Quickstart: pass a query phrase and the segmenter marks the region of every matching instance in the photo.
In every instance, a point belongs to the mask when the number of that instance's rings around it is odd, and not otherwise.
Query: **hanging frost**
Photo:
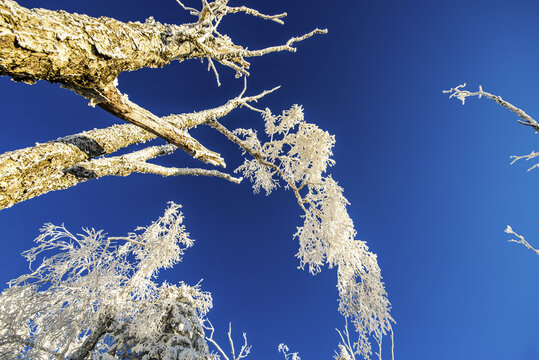
[[[36,241],[37,245],[23,254],[31,264],[38,263],[36,269],[10,282],[10,287],[0,294],[0,358],[18,358],[41,359],[57,358],[84,359],[92,356],[96,359],[120,359],[136,357],[142,359],[210,359],[200,320],[212,306],[211,296],[198,288],[185,285],[156,284],[155,278],[159,270],[170,267],[179,262],[185,250],[193,244],[182,223],[183,219],[179,205],[171,203],[164,215],[148,227],[138,228],[126,237],[109,237],[101,231],[87,229],[81,234],[73,235],[64,226],[45,225]]]
[[[300,260],[301,267],[308,265],[310,273],[317,274],[326,261],[330,267],[338,265],[349,255],[347,247],[353,242],[356,234],[353,223],[346,210],[347,200],[342,194],[343,190],[329,175],[321,181],[319,185],[310,185],[304,199],[309,205],[304,216],[304,225],[300,227],[295,235],[299,240],[301,246],[297,255]]]
[[[295,105],[280,115],[274,115],[268,109],[263,112],[267,142],[261,143],[253,131],[241,129],[234,132],[242,137],[237,142],[245,151],[253,155],[254,159],[246,160],[237,170],[252,181],[255,193],[262,187],[268,193],[279,185],[279,179],[294,192],[300,206],[304,211],[304,223],[295,234],[299,241],[299,250],[297,254],[301,268],[307,267],[312,274],[318,273],[325,264],[338,269],[339,310],[346,319],[350,318],[358,334],[358,339],[347,347],[341,344],[340,348],[345,349],[351,359],[356,355],[369,358],[372,353],[370,338],[380,343],[383,336],[392,331],[391,324],[393,320],[390,314],[390,305],[375,254],[370,252],[365,242],[355,239],[356,233],[353,222],[346,209],[349,203],[343,194],[343,190],[330,175],[325,175],[327,168],[335,163],[331,156],[335,141],[334,136],[312,124],[305,121],[302,106]]]

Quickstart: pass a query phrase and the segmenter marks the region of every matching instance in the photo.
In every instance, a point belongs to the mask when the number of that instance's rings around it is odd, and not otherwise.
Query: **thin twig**
[[[280,24],[284,24],[284,21],[280,20],[288,15],[286,12],[284,13],[273,15],[269,15],[263,14],[259,12],[256,10],[249,8],[245,6],[242,6],[238,7],[227,7],[227,11],[228,13],[232,13],[243,12],[249,15],[262,18],[266,20],[270,20]]]
[[[506,233],[515,235],[518,239],[519,240],[512,239],[507,241],[518,243],[523,245],[534,252],[538,255],[539,255],[539,250],[538,250],[534,248],[527,242],[523,236],[519,235],[513,231],[513,229],[508,225],[506,229],[505,230]]]
[[[500,105],[508,109],[519,116],[523,120],[517,120],[522,124],[534,128],[536,132],[539,132],[539,123],[525,112],[521,109],[504,100],[499,96],[483,91],[482,86],[479,86],[479,90],[476,92],[471,92],[463,89],[467,84],[463,84],[449,90],[444,90],[443,93],[450,93],[450,98],[454,97],[458,98],[464,105],[466,97],[474,96],[478,96],[480,98],[484,96],[496,102]]]

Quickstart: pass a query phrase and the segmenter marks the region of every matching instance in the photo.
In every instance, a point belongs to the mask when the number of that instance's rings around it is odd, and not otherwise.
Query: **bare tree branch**
[[[519,240],[512,239],[508,241],[518,243],[523,245],[527,248],[534,252],[539,256],[539,250],[533,247],[527,242],[523,236],[519,235],[513,231],[513,229],[508,225],[506,229],[505,230],[506,233],[515,235],[518,239]]]
[[[49,142],[18,150],[7,152],[0,156],[0,209],[9,207],[17,203],[43,194],[53,190],[64,189],[79,183],[70,179],[62,179],[70,174],[64,171],[82,162],[99,156],[111,154],[120,149],[136,143],[142,143],[156,138],[157,136],[133,124],[114,125],[104,129],[96,129],[65,137]],[[163,117],[163,121],[179,129],[189,129],[205,123],[213,119],[218,119],[225,116],[238,107],[246,105],[250,102],[255,102],[264,96],[278,89],[278,87],[250,97],[243,97],[243,92],[237,97],[218,107],[197,112],[171,115]]]
[[[225,173],[216,170],[212,170],[193,168],[183,168],[167,167],[145,162],[156,157],[170,154],[174,152],[176,147],[170,144],[162,146],[156,146],[150,147],[128,154],[120,156],[100,158],[82,162],[66,170],[67,173],[75,176],[71,180],[78,183],[105,176],[127,176],[133,173],[139,173],[154,174],[164,176],[181,176],[185,175],[200,176],[215,176],[239,184],[243,178],[237,178]]]
[[[230,13],[244,12],[245,13],[253,16],[262,18],[266,20],[270,20],[276,22],[280,24],[285,24],[283,23],[285,22],[280,19],[287,16],[287,12],[283,13],[274,15],[269,15],[263,14],[254,9],[249,8],[245,6],[241,6],[239,7],[227,7],[227,12]]]
[[[520,117],[519,123],[534,128],[537,133],[539,130],[539,123],[521,109],[504,100],[499,96],[484,91],[480,85],[478,92],[471,92],[463,89],[467,84],[463,84],[449,90],[444,90],[443,93],[450,93],[450,98],[455,97],[460,100],[464,105],[465,99],[470,96],[477,96],[480,98],[484,96],[496,102],[500,105],[508,109]]]
[[[144,142],[156,136],[161,137],[199,159],[210,164],[224,166],[225,162],[218,154],[205,148],[185,131],[190,128],[225,115],[236,107],[245,105],[255,110],[248,102],[255,101],[269,92],[248,98],[237,97],[221,107],[197,113],[159,117],[135,104],[118,91],[116,80],[119,73],[147,67],[162,67],[175,60],[207,58],[217,75],[213,60],[232,68],[239,74],[248,75],[249,63],[244,59],[277,51],[296,51],[291,45],[326,30],[315,30],[303,36],[290,39],[285,45],[253,51],[233,43],[231,39],[217,30],[219,23],[226,14],[240,12],[280,23],[286,14],[267,15],[246,7],[228,7],[228,0],[203,1],[203,9],[199,11],[177,2],[199,19],[196,23],[177,25],[162,24],[149,17],[145,22],[122,22],[106,17],[94,18],[84,15],[41,9],[28,9],[11,0],[0,0],[0,75],[9,76],[14,80],[29,83],[41,80],[57,83],[89,99],[92,106],[97,105],[114,115],[144,129],[114,127],[92,131],[29,148],[0,155],[0,209],[55,189],[71,186],[72,180],[61,186],[52,184],[67,174],[65,170],[97,156],[105,155],[130,144]]]
[[[156,135],[177,146],[195,158],[202,160],[204,162],[219,166],[226,167],[224,160],[220,155],[207,149],[185,131],[167,122],[145,109],[131,102],[128,97],[122,94],[113,86],[106,89],[104,93],[109,100],[99,103],[99,106],[117,117],[127,121],[144,129]]]
[[[450,98],[455,97],[459,99],[464,104],[467,97],[472,96],[477,96],[480,98],[484,96],[496,102],[519,116],[521,120],[518,120],[519,123],[533,128],[537,133],[539,130],[539,123],[525,112],[521,109],[504,100],[499,96],[494,95],[484,91],[480,85],[478,92],[472,92],[461,89],[467,85],[463,84],[449,90],[445,90],[442,92],[450,94]],[[511,164],[512,164],[521,159],[529,160],[539,156],[539,154],[533,151],[529,154],[518,156],[511,156]],[[527,170],[530,171],[539,166],[539,164],[535,164]]]

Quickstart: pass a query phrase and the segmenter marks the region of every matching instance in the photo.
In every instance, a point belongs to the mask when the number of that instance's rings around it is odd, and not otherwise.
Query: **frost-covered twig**
[[[316,29],[302,36],[290,38],[284,45],[276,46],[272,46],[257,50],[249,50],[245,47],[236,45],[226,36],[221,34],[218,30],[219,24],[226,15],[241,12],[267,20],[276,22],[280,24],[284,23],[281,19],[286,16],[286,13],[271,15],[263,14],[256,10],[245,6],[231,7],[227,5],[230,0],[216,0],[212,2],[202,1],[202,10],[198,10],[186,6],[181,2],[177,0],[182,8],[190,12],[190,14],[198,17],[197,23],[193,24],[183,35],[188,38],[200,48],[209,62],[209,68],[213,68],[217,78],[219,77],[217,71],[209,59],[216,60],[224,66],[229,67],[235,70],[238,77],[242,75],[248,76],[250,64],[244,58],[251,57],[260,56],[274,52],[288,51],[295,52],[296,50],[292,45],[296,42],[302,41],[316,34],[322,34],[328,31],[324,29]]]
[[[198,16],[200,13],[200,11],[194,8],[185,6],[181,1],[177,0],[176,0],[179,5],[185,10],[190,12],[191,15]]]
[[[283,18],[287,16],[287,12],[281,14],[269,15],[263,14],[256,10],[245,6],[241,6],[239,7],[227,7],[227,12],[230,13],[244,12],[245,13],[252,16],[259,17],[266,20],[270,20],[276,22],[280,24],[284,24],[284,21],[280,19]]]
[[[355,356],[358,351],[354,349],[354,348],[350,339],[350,336],[348,328],[348,319],[349,318],[345,317],[345,324],[344,328],[342,332],[338,329],[336,329],[340,337],[341,341],[339,345],[339,353],[336,352],[335,359],[338,360],[355,360],[356,358]]]
[[[317,34],[326,34],[328,29],[316,29],[299,37],[294,37],[290,39],[283,45],[273,46],[262,49],[256,50],[249,50],[245,49],[239,50],[232,50],[232,51],[220,54],[216,54],[216,59],[224,59],[240,57],[256,57],[265,55],[274,52],[280,52],[284,51],[295,52],[298,50],[292,46],[294,43],[302,41],[311,37]]]
[[[539,156],[539,153],[534,151],[533,150],[530,154],[518,156],[511,156],[512,159],[511,164],[512,164],[521,159],[529,160]],[[527,171],[530,171],[537,167],[539,167],[539,163],[537,163],[530,167]]]
[[[523,110],[502,99],[501,97],[484,91],[480,85],[479,90],[475,92],[471,92],[463,89],[467,84],[462,84],[449,90],[445,90],[442,92],[450,94],[450,98],[454,97],[460,100],[464,104],[467,97],[474,96],[480,98],[484,96],[496,102],[519,116],[521,119],[517,121],[524,125],[532,127],[537,133],[539,130],[539,123]],[[511,164],[515,163],[517,160],[524,159],[529,160],[539,156],[539,154],[533,151],[529,154],[520,156],[511,156]],[[527,170],[529,171],[539,166],[539,164],[535,164]]]
[[[239,360],[246,358],[249,354],[251,350],[252,346],[248,345],[246,333],[244,331],[243,336],[244,342],[237,356],[236,356],[234,344],[232,336],[231,323],[229,323],[229,329],[227,334],[231,353],[231,359],[230,359],[228,355],[219,345],[213,337],[215,330],[213,325],[208,319],[204,319],[202,325],[206,331],[210,331],[210,335],[206,336],[206,340],[211,343],[226,360]]]
[[[287,345],[283,343],[282,343],[278,345],[278,352],[281,352],[286,360],[301,360],[301,357],[300,357],[298,352],[288,352],[290,351]]]
[[[467,84],[462,84],[458,86],[449,90],[444,90],[443,93],[450,93],[450,98],[455,97],[461,101],[463,105],[467,97],[474,96],[478,96],[480,98],[484,96],[494,101],[500,105],[508,109],[519,116],[521,120],[518,120],[521,124],[532,127],[537,133],[539,130],[539,123],[521,109],[504,100],[499,96],[483,91],[482,86],[479,86],[479,90],[475,92],[471,92],[463,89]]]
[[[518,240],[512,239],[508,241],[518,243],[523,245],[534,252],[538,255],[539,255],[539,250],[533,247],[526,241],[524,237],[514,232],[512,228],[508,225],[507,224],[507,228],[505,230],[506,233],[511,234],[512,234],[518,238]]]

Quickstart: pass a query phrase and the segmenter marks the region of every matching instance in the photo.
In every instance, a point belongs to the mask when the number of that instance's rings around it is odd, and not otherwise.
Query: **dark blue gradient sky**
[[[539,1],[358,1],[336,2],[272,0],[243,3],[266,13],[289,12],[284,26],[241,15],[227,16],[220,30],[251,49],[277,44],[321,26],[330,32],[299,44],[297,53],[274,54],[252,60],[249,95],[282,84],[282,88],[259,103],[277,113],[295,103],[304,105],[306,119],[336,135],[334,178],[344,187],[359,237],[377,254],[393,309],[397,359],[539,359],[538,257],[520,245],[510,244],[504,230],[507,224],[536,244],[539,217],[537,171],[526,172],[531,163],[520,162],[510,166],[509,156],[529,153],[538,147],[532,129],[518,125],[516,116],[491,101],[472,99],[464,106],[441,91],[465,82],[474,90],[478,85],[525,109],[532,116],[539,114]],[[2,235],[0,280],[4,283],[28,270],[20,253],[30,247],[43,222],[63,223],[74,233],[82,227],[96,227],[118,237],[159,217],[170,200],[183,205],[186,226],[197,243],[174,270],[161,273],[170,283],[183,280],[194,285],[203,277],[202,287],[214,294],[214,308],[210,314],[222,342],[230,320],[238,340],[244,330],[253,346],[252,359],[277,359],[277,345],[284,341],[305,360],[330,359],[339,340],[335,328],[344,326],[337,310],[336,272],[328,268],[315,277],[297,269],[297,242],[292,237],[302,220],[292,194],[282,189],[268,196],[253,194],[247,181],[239,186],[214,178],[165,178],[149,175],[132,175],[126,178],[106,178],[35,198],[0,212]],[[0,78],[2,121],[0,152],[12,150],[120,121],[100,109],[87,107],[87,101],[69,91],[43,81],[31,86]],[[222,87],[218,88],[212,73],[196,60],[119,76],[120,90],[129,94],[130,99],[159,115],[200,110],[222,104],[240,92],[244,81],[235,79],[231,70],[220,67]],[[146,1],[106,0],[87,1],[19,0],[22,5],[141,21],[150,16],[168,24],[192,21],[173,0]],[[209,129],[201,127],[191,132],[206,146],[225,155],[230,171],[240,164],[239,150]],[[237,110],[223,121],[231,127],[262,126],[261,118],[249,110]],[[180,152],[159,162],[177,167],[200,165]]]

